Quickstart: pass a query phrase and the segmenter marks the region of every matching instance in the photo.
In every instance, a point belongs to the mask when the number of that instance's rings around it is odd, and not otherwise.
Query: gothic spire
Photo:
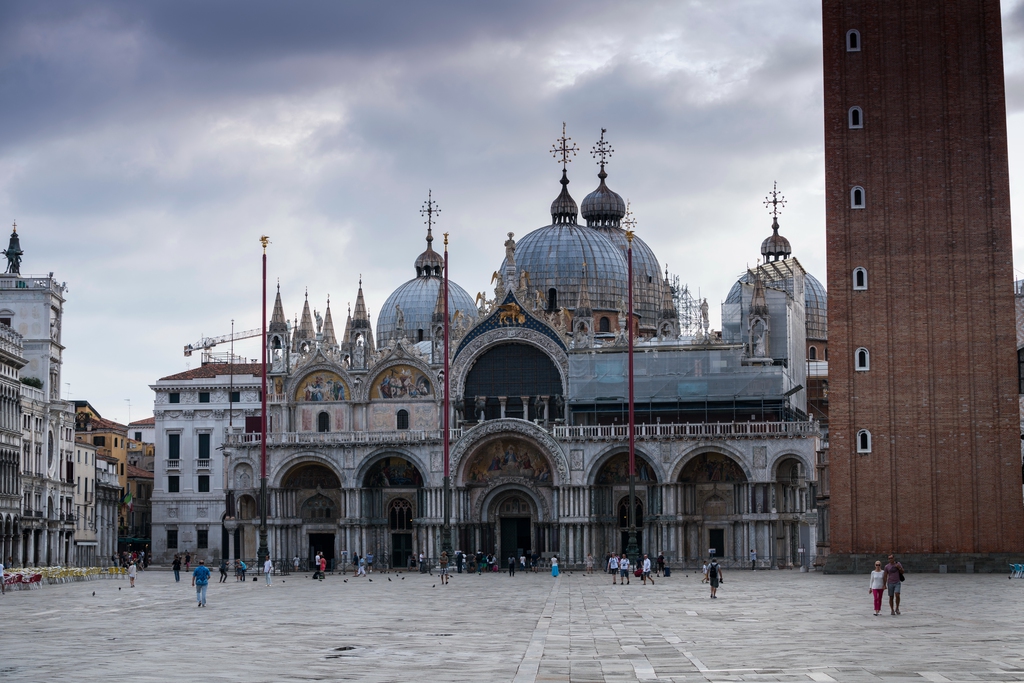
[[[574,318],[578,318],[593,317],[592,305],[589,296],[587,284],[587,264],[584,263],[579,293],[575,310],[573,313]]]
[[[323,329],[323,342],[328,345],[332,346],[336,346],[337,344],[330,305],[330,299],[328,296],[322,331]]]
[[[287,330],[287,322],[283,311],[283,307],[280,290],[280,284],[278,282],[275,302],[271,319],[268,330],[272,332]]]

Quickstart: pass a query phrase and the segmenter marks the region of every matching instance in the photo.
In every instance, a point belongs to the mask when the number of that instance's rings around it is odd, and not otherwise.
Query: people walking
[[[883,571],[886,573],[886,578],[891,614],[895,616],[900,614],[900,601],[901,585],[904,579],[904,570],[901,564],[894,559],[894,555],[890,554],[888,557],[888,562]]]
[[[293,568],[295,573],[298,573],[300,565],[300,559],[298,555],[296,554],[293,559]]]
[[[439,570],[442,585],[448,585],[448,572],[449,558],[446,551],[443,550],[439,558]]]
[[[5,594],[5,579],[4,572],[5,568],[1,557],[0,559],[0,595]]]
[[[372,573],[373,570],[374,556],[372,552],[366,554],[366,564],[368,573]]]
[[[320,578],[320,582],[324,580],[327,566],[327,561],[325,555],[321,555],[319,562]]]
[[[664,554],[660,552],[656,560],[656,572],[659,577],[662,576],[665,568],[665,559]]]
[[[751,565],[751,569],[752,571],[756,569],[757,554],[755,548],[751,548],[749,553]]]
[[[197,607],[205,607],[207,603],[207,591],[210,575],[210,571],[205,565],[205,561],[200,559],[198,565],[193,572],[192,585],[196,587],[197,599]]]
[[[128,575],[130,583],[130,587],[135,587],[135,581],[137,574],[137,564],[133,561],[128,568]]]
[[[630,573],[630,561],[627,555],[624,552],[619,559],[618,563],[620,574],[620,585],[628,585],[630,582],[629,571]]]
[[[613,584],[614,586],[617,582],[619,570],[619,560],[617,555],[613,554],[609,556],[608,565],[608,571],[612,574],[613,578]]]
[[[358,561],[358,566],[356,576],[367,576],[366,569],[366,557],[360,557]]]
[[[641,577],[644,585],[650,580],[652,586],[654,584],[653,576],[651,574],[651,562],[648,555],[644,554],[641,567],[642,571]]]
[[[185,558],[185,570],[189,572],[191,561],[191,555],[190,553],[186,551]]]
[[[722,580],[722,570],[720,565],[712,558],[707,567],[707,576],[710,587],[710,596],[713,600],[717,598],[717,590]]]
[[[557,578],[559,576],[559,572],[558,559],[556,555],[551,558],[551,572],[553,577]]]
[[[594,568],[594,559],[592,554],[588,552],[586,560],[586,572],[589,574],[593,574]]]
[[[182,563],[179,555],[175,553],[172,563],[172,569],[174,576],[175,582],[180,582],[180,571]]]
[[[228,566],[226,558],[222,558],[220,564],[219,568],[220,574],[220,583],[225,583],[228,575]]]
[[[269,587],[272,583],[273,563],[268,556],[264,563],[263,570],[265,577],[266,585]]]
[[[702,578],[701,583],[708,583],[708,570],[709,562],[704,560],[702,568]]]
[[[245,583],[246,577],[246,573],[248,569],[247,564],[242,560],[239,561],[240,571],[240,580]],[[186,570],[188,566],[186,562]]]
[[[516,566],[516,559],[514,555],[510,555],[507,559],[508,574],[511,578],[515,576]]]
[[[882,565],[880,561],[876,561],[874,568],[870,575],[869,592],[873,595],[874,609],[874,615],[879,616],[882,602],[882,597],[885,590],[886,580],[886,572],[882,570]]]

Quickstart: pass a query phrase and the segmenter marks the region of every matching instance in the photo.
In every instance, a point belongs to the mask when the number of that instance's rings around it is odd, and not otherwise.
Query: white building
[[[225,512],[223,443],[227,432],[244,433],[247,423],[259,430],[260,388],[259,365],[213,363],[160,379],[151,387],[155,393],[154,428],[157,433],[152,506],[152,551],[155,562],[168,561],[176,552],[193,551],[201,556],[218,557],[228,542],[221,522]]]
[[[97,454],[95,473],[96,493],[96,506],[95,511],[97,547],[97,561],[100,566],[107,566],[117,550],[118,534],[118,509],[121,493],[118,471],[118,461],[110,456]]]
[[[97,460],[97,449],[94,445],[84,442],[76,442],[74,446],[75,510],[74,563],[78,566],[97,566],[97,553],[98,543],[96,513],[96,475],[99,464]]]
[[[21,455],[20,370],[25,365],[21,335],[5,325],[0,324],[0,557],[6,562],[19,555],[20,547],[22,502],[21,485]]]

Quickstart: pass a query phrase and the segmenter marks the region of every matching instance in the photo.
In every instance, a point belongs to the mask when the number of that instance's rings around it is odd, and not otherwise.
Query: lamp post
[[[450,393],[449,366],[450,362],[449,345],[449,272],[448,249],[448,232],[444,236],[444,264],[443,293],[444,303],[443,307],[444,315],[444,358],[443,365],[444,369],[443,408],[443,450],[444,472],[443,513],[442,544],[442,551],[447,553],[450,561],[453,553],[451,534],[451,488],[450,465]]]
[[[263,248],[262,263],[262,333],[261,412],[261,479],[260,502],[260,516],[258,560],[261,565],[265,562],[269,555],[267,540],[267,481],[266,477],[267,453],[266,449],[267,431],[267,349],[266,292],[267,266],[266,249],[270,239],[265,235],[261,235],[260,241]]]
[[[635,419],[634,408],[633,303],[632,243],[634,235],[632,229],[625,232],[628,244],[627,253],[628,314],[626,323],[627,327],[628,383],[628,449],[629,483],[628,538],[626,553],[634,567],[639,559],[635,511],[636,505],[635,476]]]

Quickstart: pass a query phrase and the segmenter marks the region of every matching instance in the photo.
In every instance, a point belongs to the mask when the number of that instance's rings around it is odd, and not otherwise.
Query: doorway
[[[725,529],[709,529],[708,532],[709,543],[708,548],[716,550],[715,551],[714,557],[721,559],[725,559],[725,544],[724,540],[725,534]]]
[[[518,558],[531,548],[530,541],[530,517],[501,517],[501,553],[499,559],[501,565],[505,565],[509,556]]]
[[[628,548],[629,535],[628,531],[621,531],[621,549],[619,553],[620,555],[626,552],[627,546]],[[642,529],[638,528],[636,530],[637,547],[642,555],[644,546],[643,543],[643,534]]]
[[[409,559],[412,553],[412,533],[392,533],[391,564],[392,568],[407,568],[409,565]]]
[[[327,559],[327,566],[330,571],[334,571],[335,547],[335,535],[332,533],[311,533],[308,535],[309,541],[308,559],[311,566],[318,551]]]

